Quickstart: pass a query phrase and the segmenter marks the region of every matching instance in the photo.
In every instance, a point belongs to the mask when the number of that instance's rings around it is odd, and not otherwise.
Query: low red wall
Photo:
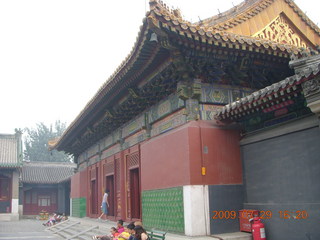
[[[242,167],[240,155],[240,147],[239,143],[240,137],[238,130],[222,129],[212,124],[212,122],[206,121],[198,121],[189,125],[189,141],[190,151],[191,183],[192,185],[203,184],[207,185],[224,184],[242,184]],[[205,167],[205,175],[201,175],[201,167]]]
[[[141,144],[141,187],[142,191],[146,190],[172,187],[190,184],[189,148],[188,137],[188,126],[184,124],[184,126],[149,140]]]
[[[71,190],[70,197],[72,198],[76,198],[87,197],[87,171],[86,170],[77,173],[71,177]]]
[[[149,140],[141,144],[141,185],[142,191],[146,190],[166,188],[185,185],[195,185],[234,184],[242,183],[242,170],[240,157],[239,136],[239,132],[235,130],[225,130],[217,127],[208,121],[192,121],[184,126]],[[205,167],[206,173],[202,175],[202,167]]]

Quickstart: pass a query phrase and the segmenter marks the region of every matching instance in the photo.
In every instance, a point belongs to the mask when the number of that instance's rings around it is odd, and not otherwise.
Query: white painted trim
[[[11,204],[11,213],[18,213],[19,209],[19,199],[12,199]]]
[[[204,213],[206,222],[205,223],[206,231],[206,235],[210,235],[210,210],[209,205],[210,207],[209,202],[209,190],[208,185],[205,185],[203,190],[204,198]]]
[[[185,235],[190,236],[200,236],[207,235],[210,230],[209,205],[208,186],[200,185],[191,185],[189,186],[183,186],[184,215]]]

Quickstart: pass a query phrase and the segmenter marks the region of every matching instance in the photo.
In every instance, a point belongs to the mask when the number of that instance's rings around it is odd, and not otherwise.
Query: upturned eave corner
[[[48,140],[48,150],[51,151],[55,149],[56,149],[58,143],[60,139],[60,137],[56,138]]]

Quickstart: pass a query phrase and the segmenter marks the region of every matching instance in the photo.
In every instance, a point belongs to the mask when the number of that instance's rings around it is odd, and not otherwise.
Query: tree
[[[35,128],[28,129],[30,128],[25,128],[25,132],[26,134],[24,142],[25,148],[24,152],[24,156],[25,160],[32,161],[55,162],[69,162],[73,160],[71,156],[63,152],[60,152],[56,150],[49,150],[48,143],[49,140],[55,139],[61,136],[66,128],[66,123],[61,123],[60,121],[56,121],[53,128],[52,123],[49,127],[42,123],[37,123]]]

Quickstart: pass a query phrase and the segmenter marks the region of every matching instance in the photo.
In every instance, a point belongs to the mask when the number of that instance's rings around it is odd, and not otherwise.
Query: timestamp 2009
[[[273,213],[273,212],[269,210],[265,211],[263,210],[259,210],[259,217],[262,219],[270,219],[273,217],[278,217],[282,219],[306,219],[310,216],[306,210],[297,210],[293,211],[287,210],[283,210]],[[232,211],[223,211],[219,210],[221,211],[212,211],[212,219],[226,219],[247,218],[252,218],[255,211],[251,210],[242,210],[241,212],[230,210]]]

